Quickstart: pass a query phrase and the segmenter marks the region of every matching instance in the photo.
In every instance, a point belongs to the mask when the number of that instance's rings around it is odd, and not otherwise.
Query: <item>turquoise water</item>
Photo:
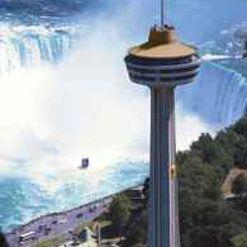
[[[149,102],[148,91],[128,82],[124,65],[122,60],[127,48],[135,42],[141,42],[146,36],[147,28],[158,19],[155,13],[156,5],[147,0],[135,1],[124,0],[120,1],[59,1],[38,0],[30,2],[26,1],[1,1],[0,8],[2,19],[0,23],[0,116],[0,224],[5,231],[43,214],[67,209],[137,184],[144,180],[147,174],[149,131]],[[234,122],[242,113],[246,105],[247,93],[244,73],[245,61],[216,63],[208,61],[204,65],[196,83],[178,90],[177,96],[178,106],[178,140],[179,148],[184,148],[203,131],[213,132],[219,128]],[[246,1],[207,0],[179,1],[170,1],[168,18],[177,26],[179,35],[186,41],[198,45],[202,54],[224,55],[233,52],[234,41],[233,32],[246,22]],[[90,167],[86,172],[78,169],[82,157],[90,157]],[[195,128],[191,133],[191,122]]]
[[[14,176],[10,177],[6,176],[0,179],[1,194],[0,198],[1,202],[0,207],[0,218],[1,224],[4,228],[9,229],[13,228],[21,223],[27,222],[34,218],[49,212],[57,212],[77,206],[86,203],[122,190],[140,183],[144,180],[147,175],[147,166],[140,164],[119,164],[119,166],[110,169],[102,174],[102,177],[94,174],[87,174],[87,171],[78,170],[79,175],[70,178],[70,181],[66,181],[57,189],[51,192],[49,192],[33,181],[23,176]]]

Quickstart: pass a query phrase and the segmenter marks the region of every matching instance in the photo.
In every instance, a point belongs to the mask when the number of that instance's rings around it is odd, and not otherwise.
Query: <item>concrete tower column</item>
[[[176,86],[183,85],[192,82],[199,71],[200,61],[196,48],[180,42],[176,36],[174,27],[163,25],[165,26],[151,28],[148,41],[142,44],[133,47],[129,50],[125,60],[131,81],[151,87],[151,147],[149,209],[149,229],[148,240],[149,247],[180,247],[178,207],[177,178],[176,174],[175,157],[175,108],[174,91]]]
[[[175,164],[175,127],[174,91],[173,87],[151,87],[151,153],[150,176],[150,201],[149,220],[150,224],[149,235],[149,246],[170,247],[179,247],[179,235],[177,224],[178,215],[175,202],[176,202],[176,187]]]

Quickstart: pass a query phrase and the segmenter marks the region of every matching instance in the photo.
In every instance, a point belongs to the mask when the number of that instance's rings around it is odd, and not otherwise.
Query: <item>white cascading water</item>
[[[44,26],[8,26],[0,26],[0,51],[1,55],[0,70],[0,74],[3,75],[22,68],[25,67],[34,66],[48,62],[53,63],[53,64],[59,62],[74,46],[74,44],[79,32],[81,34],[82,31],[80,27],[75,25],[73,26],[54,27]]]
[[[149,113],[149,100],[147,90],[129,82],[122,60],[130,43],[143,40],[144,28],[140,31],[141,35],[136,37],[129,35],[139,32],[132,23],[139,20],[146,28],[151,20],[143,19],[143,14],[140,10],[140,3],[131,1],[125,8],[114,12],[114,18],[108,17],[103,21],[99,20],[97,24],[87,32],[82,24],[58,27],[41,24],[36,26],[24,25],[0,25],[0,142],[0,189],[0,224],[5,229],[12,228],[16,224],[21,224],[39,215],[72,207],[93,199],[93,197],[106,195],[142,181],[148,173],[144,164],[148,159]],[[246,103],[247,91],[244,78],[236,72],[208,62],[204,65],[197,82],[179,89],[177,93],[177,141],[179,149],[185,149],[203,132],[212,132],[236,120],[242,113]],[[77,170],[83,156],[90,157],[90,169],[82,173]],[[144,1],[144,11],[149,11],[149,1]],[[191,28],[191,34],[200,33]],[[195,12],[190,5],[187,9]],[[179,3],[184,13],[184,5]],[[192,2],[196,7],[199,2]]]
[[[21,217],[6,218],[5,227],[27,221],[42,213],[74,206],[93,198],[87,198],[89,190],[94,197],[96,192],[104,195],[136,183],[144,178],[148,171],[141,166],[134,165],[130,162],[144,162],[148,159],[149,105],[147,90],[128,82],[122,59],[124,56],[127,45],[120,40],[118,33],[109,32],[110,26],[101,27],[81,42],[79,37],[70,33],[47,30],[33,29],[29,35],[11,30],[3,39],[1,46],[1,56],[5,58],[0,65],[2,73],[0,81],[0,110],[1,114],[0,133],[0,169],[2,176],[9,177],[9,173],[18,178],[24,178],[33,183],[32,189],[24,188],[21,193],[26,198],[24,204],[18,205],[17,212],[21,213]],[[184,87],[178,92],[177,131],[179,149],[185,149],[202,132],[213,132],[216,127],[223,126],[235,120],[244,108],[246,91],[242,78],[234,72],[219,68],[212,64],[206,64],[196,83]],[[91,169],[83,175],[79,173],[77,168],[83,155],[90,157]],[[66,54],[66,59],[57,64],[58,58]],[[77,44],[75,51],[72,46],[73,42]],[[71,197],[65,197],[69,190]],[[103,38],[101,32],[108,33]],[[101,38],[100,44],[94,41]],[[30,207],[35,201],[37,206]],[[111,48],[107,45],[112,41]],[[89,183],[93,178],[94,184]]]
[[[147,144],[145,139],[147,131],[145,118],[148,111],[144,102],[145,92],[131,89],[134,85],[126,83],[126,79],[119,53],[123,50],[116,40],[114,47],[118,52],[106,47],[110,40],[119,39],[115,34],[109,34],[98,44],[94,42],[101,33],[97,31],[87,39],[74,39],[73,42],[77,41],[77,49],[65,50],[57,49],[58,46],[67,48],[68,40],[59,39],[51,33],[44,39],[43,35],[37,32],[35,41],[15,38],[25,42],[19,46],[30,46],[32,56],[25,57],[25,64],[19,61],[21,56],[16,48],[10,53],[8,49],[2,49],[2,56],[7,57],[10,64],[17,64],[16,67],[3,64],[2,68],[7,69],[0,77],[0,111],[1,115],[0,130],[0,187],[6,188],[1,195],[1,200],[7,203],[0,203],[0,224],[6,229],[22,222],[26,222],[34,217],[47,212],[57,211],[75,206],[143,181],[148,171],[143,164],[146,159]],[[47,46],[50,50],[50,54],[66,55],[66,59],[57,64],[48,57],[44,58],[47,53]],[[90,157],[90,169],[82,172],[78,169],[82,157]],[[47,42],[45,48],[37,44],[42,40]],[[132,162],[142,163],[134,166]],[[15,206],[10,205],[17,200]],[[14,48],[12,42],[9,48]]]
[[[239,73],[233,70],[221,66],[217,64],[205,63],[202,68],[201,72],[197,79],[197,83],[192,84],[185,88],[180,92],[180,100],[184,108],[190,112],[192,112],[200,116],[203,121],[222,128],[231,124],[244,114],[247,101],[247,86],[246,79]]]

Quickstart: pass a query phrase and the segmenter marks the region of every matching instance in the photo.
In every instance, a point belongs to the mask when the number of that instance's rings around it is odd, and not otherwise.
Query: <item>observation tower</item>
[[[151,91],[151,138],[150,171],[149,210],[149,214],[148,247],[180,247],[178,203],[177,178],[175,159],[176,148],[175,139],[175,87],[192,82],[199,70],[200,64],[200,60],[195,47],[180,42],[176,35],[175,28],[172,26],[164,24],[164,1],[161,0],[161,21],[160,25],[156,25],[150,29],[148,41],[142,44],[130,48],[125,59],[129,75],[131,81],[139,84],[148,86]]]

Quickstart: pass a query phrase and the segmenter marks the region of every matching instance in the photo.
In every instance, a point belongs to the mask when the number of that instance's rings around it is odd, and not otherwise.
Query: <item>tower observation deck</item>
[[[175,139],[175,107],[174,90],[176,86],[192,82],[199,71],[200,61],[196,48],[182,43],[177,38],[174,26],[162,25],[151,28],[148,41],[144,44],[138,45],[130,49],[125,59],[130,79],[136,83],[148,86],[151,90],[151,145],[149,207],[149,214],[148,247],[180,247],[178,203],[177,178],[175,159],[176,148]]]

